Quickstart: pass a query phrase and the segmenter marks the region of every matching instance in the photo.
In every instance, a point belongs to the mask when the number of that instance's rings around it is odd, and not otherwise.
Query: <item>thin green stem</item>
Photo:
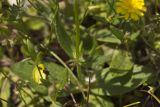
[[[5,102],[8,103],[8,101],[2,98],[0,98],[0,100]]]
[[[3,71],[1,72],[4,77],[7,78],[10,82],[14,83],[13,80],[11,80]]]
[[[152,97],[160,104],[160,99],[155,95],[154,94],[151,89],[147,91],[145,90],[141,90],[142,92],[146,92],[147,93]]]
[[[25,100],[22,95],[21,91],[19,87],[17,87],[17,89],[19,92],[19,97],[24,103],[26,107],[27,105],[27,104]]]
[[[76,29],[75,28],[76,32],[75,40],[76,48],[76,56],[77,62],[79,59],[79,51],[80,37],[80,30],[79,26],[80,26],[79,22],[78,13],[78,0],[74,0],[74,14]]]
[[[122,107],[128,107],[136,105],[142,103],[138,101],[139,102],[135,102],[124,106]]]
[[[32,96],[24,89],[22,87],[21,89],[25,94],[26,92],[27,97],[28,96],[33,100]]]
[[[50,51],[50,54],[56,58],[68,71],[71,76],[76,82],[78,86],[81,91],[84,98],[85,98],[85,94],[84,94],[82,85],[81,85],[76,77],[73,73],[71,69],[58,57],[60,56],[58,56],[52,51]]]
[[[160,105],[160,99],[152,93],[150,92],[147,93],[150,94]]]
[[[89,106],[89,97],[91,90],[91,72],[89,72],[89,77],[88,88],[87,99],[87,103]]]
[[[74,11],[75,25],[76,25],[75,30],[76,34],[75,38],[76,52],[76,63],[78,78],[80,80],[84,79],[83,78],[80,65],[79,64],[80,50],[79,45],[80,47],[80,22],[79,18],[78,14],[79,16],[78,11],[78,0],[74,0]]]

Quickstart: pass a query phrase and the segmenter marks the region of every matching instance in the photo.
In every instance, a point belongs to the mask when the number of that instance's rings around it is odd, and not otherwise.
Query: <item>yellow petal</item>
[[[40,64],[34,68],[32,72],[33,79],[36,83],[41,84],[41,82],[42,84],[41,79],[46,79],[46,74],[44,72],[44,65],[42,64]]]
[[[137,21],[135,20],[139,20],[140,17],[144,16],[144,12],[146,12],[146,9],[144,0],[118,0],[120,1],[116,2],[116,11],[117,13],[122,15],[127,21],[129,18],[134,20]]]

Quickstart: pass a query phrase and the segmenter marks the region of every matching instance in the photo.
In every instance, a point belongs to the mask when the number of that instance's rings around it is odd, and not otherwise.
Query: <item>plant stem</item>
[[[27,104],[25,100],[22,95],[21,91],[19,87],[17,87],[17,89],[19,93],[19,97],[24,103],[26,107],[27,105]]]
[[[0,100],[5,102],[8,103],[8,101],[2,98],[0,98]]]
[[[76,52],[76,65],[78,77],[79,80],[83,80],[83,76],[81,70],[81,68],[79,64],[80,50],[79,46],[80,44],[80,22],[78,16],[79,18],[78,13],[78,0],[74,0],[74,11],[75,25],[76,25],[75,30],[76,34],[75,38]]]
[[[148,93],[151,97],[153,97],[160,105],[160,99],[155,95],[154,94],[154,93],[149,90],[150,91],[142,90],[140,91]]]
[[[84,94],[82,86],[79,82],[75,75],[74,75],[72,71],[60,58],[52,51],[50,51],[50,54],[56,58],[68,71],[71,76],[76,82],[78,86],[81,91],[84,98],[85,98],[85,94]]]
[[[75,28],[76,32],[75,40],[76,48],[76,58],[78,61],[79,57],[79,48],[80,41],[80,37],[79,33],[80,35],[80,30],[79,25],[80,27],[79,23],[78,12],[78,0],[74,0],[74,14],[76,29]]]
[[[89,71],[89,78],[88,87],[87,100],[87,104],[89,104],[89,98],[90,92],[91,86],[90,88],[91,84],[91,73]]]
[[[160,99],[152,93],[150,92],[147,93],[150,94],[160,105]]]
[[[136,105],[142,103],[138,101],[139,102],[135,102],[124,106],[122,107],[128,107]]]

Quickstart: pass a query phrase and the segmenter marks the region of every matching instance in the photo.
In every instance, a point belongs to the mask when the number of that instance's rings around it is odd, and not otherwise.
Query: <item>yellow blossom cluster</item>
[[[116,12],[122,15],[126,20],[131,19],[137,21],[135,20],[139,20],[140,17],[144,16],[144,12],[146,12],[146,7],[144,1],[145,0],[120,0],[116,2]]]

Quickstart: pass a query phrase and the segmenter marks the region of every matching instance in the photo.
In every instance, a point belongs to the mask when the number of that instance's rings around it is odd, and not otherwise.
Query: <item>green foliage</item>
[[[102,30],[99,32],[100,37],[99,35],[98,40],[103,42],[110,43],[121,44],[121,40],[116,36],[108,30],[106,29]],[[121,37],[123,37],[122,35]]]
[[[114,107],[113,103],[107,98],[105,98],[98,96],[90,95],[89,98],[90,96],[89,106],[94,107]]]
[[[111,31],[118,39],[122,41],[123,37],[124,37],[124,35],[122,31],[114,27],[111,27]]]
[[[0,57],[1,59],[4,53],[4,51],[2,47],[0,47]]]
[[[8,89],[10,89],[10,85],[9,80],[5,79],[1,79],[3,83],[1,86],[1,91],[0,98],[7,100],[9,98],[10,94],[10,90]],[[9,105],[5,102],[2,102],[2,104],[4,107]]]
[[[60,22],[59,18],[60,18],[58,14],[56,17],[55,27],[54,25],[57,36],[58,40],[60,44],[67,54],[71,57],[73,57],[73,44],[71,40],[71,36],[68,35],[64,28],[62,23]]]
[[[136,107],[152,106],[152,104],[158,107],[160,94],[160,82],[159,78],[160,60],[160,21],[159,0],[147,1],[145,2],[147,10],[144,17],[141,17],[137,22],[130,19],[127,20],[116,12],[116,4],[117,0],[33,0],[8,0],[2,0],[0,3],[0,106],[33,107],[81,107],[122,107],[123,105],[138,104]],[[35,76],[40,76],[41,83],[37,83],[34,79],[33,71],[39,64],[43,64],[45,69],[43,71],[41,67],[37,68],[37,70],[40,74]],[[41,71],[44,73],[46,78],[42,78]],[[135,103],[133,102],[141,102],[141,104]]]
[[[42,84],[40,85],[36,84],[34,80],[33,81],[33,77],[32,73],[35,66],[36,66],[33,61],[32,61],[28,59],[25,60],[20,62],[19,62],[15,64],[11,67],[12,71],[17,75],[24,81],[29,82],[27,83],[31,85],[31,87],[32,87],[37,91],[44,94],[47,94],[48,92],[47,87],[48,89],[48,84],[52,85],[50,84],[53,82],[54,82],[58,83],[54,85],[59,85],[58,90],[62,89],[67,81],[67,70],[66,70],[62,67],[52,62],[42,62],[44,63],[46,72],[48,72],[48,80],[44,80],[44,85]],[[62,78],[59,78],[60,77]]]
[[[107,68],[103,70],[101,75],[99,79],[100,84],[99,84],[104,93],[110,96],[120,95],[124,95],[123,94],[135,89],[136,88],[141,85],[152,76],[153,76],[152,71],[153,73],[153,69],[149,69],[151,68],[135,65],[134,64],[133,70],[124,75],[119,74],[115,73],[115,71],[111,69]]]
[[[117,74],[122,75],[120,74],[127,73],[132,70],[133,66],[133,63],[130,55],[127,51],[119,50],[115,50],[113,54],[111,63],[110,64],[110,69],[116,73],[117,71]]]

